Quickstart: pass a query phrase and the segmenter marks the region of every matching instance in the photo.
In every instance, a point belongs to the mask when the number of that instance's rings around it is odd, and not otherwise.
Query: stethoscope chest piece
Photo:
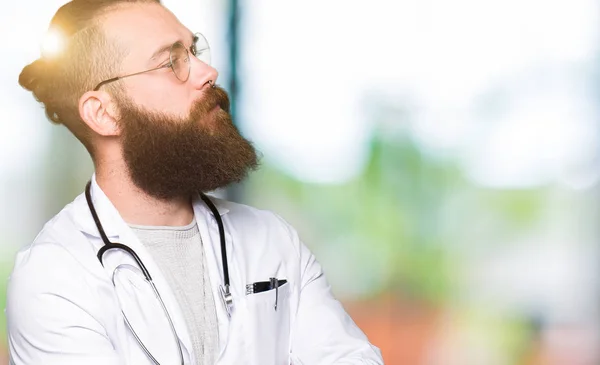
[[[221,286],[223,285],[219,286],[220,294],[221,299],[224,307],[225,307],[228,316],[230,319],[233,309],[233,297],[231,293],[230,292],[229,285]]]
[[[91,195],[91,180],[86,184],[85,194],[86,200],[92,216],[104,244],[97,253],[97,257],[103,267],[104,266],[103,257],[104,253],[113,249],[119,249],[128,253],[136,262],[142,275],[134,276],[140,278],[149,285],[153,294],[158,300],[160,307],[163,311],[170,327],[174,340],[176,344],[181,364],[184,364],[183,354],[176,330],[166,307],[156,287],[153,282],[149,272],[137,254],[129,246],[119,243],[110,241],[107,236],[101,223],[93,203]],[[224,285],[219,286],[221,300],[229,318],[230,318],[233,310],[233,297],[230,291],[228,264],[227,258],[224,225],[219,213],[216,207],[206,195],[200,193],[201,198],[211,211],[218,224],[223,270]],[[128,326],[136,339],[148,357],[156,364],[161,363],[154,357],[135,331],[122,306],[121,310]],[[123,265],[114,270],[112,278],[114,287],[116,288],[116,275],[118,272],[129,273],[133,273],[137,270],[130,269],[136,267],[129,265]],[[133,277],[125,275],[125,279]]]

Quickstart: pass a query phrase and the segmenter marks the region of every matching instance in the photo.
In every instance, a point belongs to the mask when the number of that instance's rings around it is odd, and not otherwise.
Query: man
[[[7,312],[10,357],[12,364],[382,364],[380,355],[332,296],[320,266],[289,225],[274,214],[201,194],[243,179],[258,163],[252,144],[241,137],[230,119],[228,95],[216,85],[217,71],[210,66],[210,51],[204,36],[190,32],[156,0],[74,0],[57,10],[48,30],[60,41],[58,49],[43,52],[41,58],[24,68],[18,81],[44,105],[49,119],[65,126],[88,148],[96,170],[85,192],[47,223],[33,243],[19,252],[8,290]]]

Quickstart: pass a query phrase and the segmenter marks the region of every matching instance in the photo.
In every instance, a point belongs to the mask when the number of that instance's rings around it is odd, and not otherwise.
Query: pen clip
[[[270,287],[275,289],[275,303],[274,307],[275,311],[277,311],[278,301],[278,290],[279,282],[277,278],[270,278],[271,285],[272,286]]]

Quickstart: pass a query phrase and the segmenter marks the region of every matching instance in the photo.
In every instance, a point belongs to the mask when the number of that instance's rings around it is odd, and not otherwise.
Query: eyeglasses
[[[190,53],[206,64],[210,65],[211,59],[211,54],[208,42],[204,36],[200,33],[194,33],[193,43],[189,50],[180,42],[177,42],[171,45],[169,52],[169,62],[155,68],[131,74],[120,76],[105,80],[96,85],[96,87],[92,90],[98,91],[101,86],[125,78],[165,68],[170,68],[177,79],[183,82],[187,81],[190,75],[191,65],[189,57]]]

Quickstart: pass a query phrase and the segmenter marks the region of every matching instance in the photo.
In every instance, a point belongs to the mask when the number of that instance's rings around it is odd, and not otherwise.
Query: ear
[[[79,101],[79,113],[81,118],[93,131],[102,136],[116,136],[120,134],[120,131],[118,127],[118,117],[115,103],[111,95],[104,91],[89,91],[82,95]]]

